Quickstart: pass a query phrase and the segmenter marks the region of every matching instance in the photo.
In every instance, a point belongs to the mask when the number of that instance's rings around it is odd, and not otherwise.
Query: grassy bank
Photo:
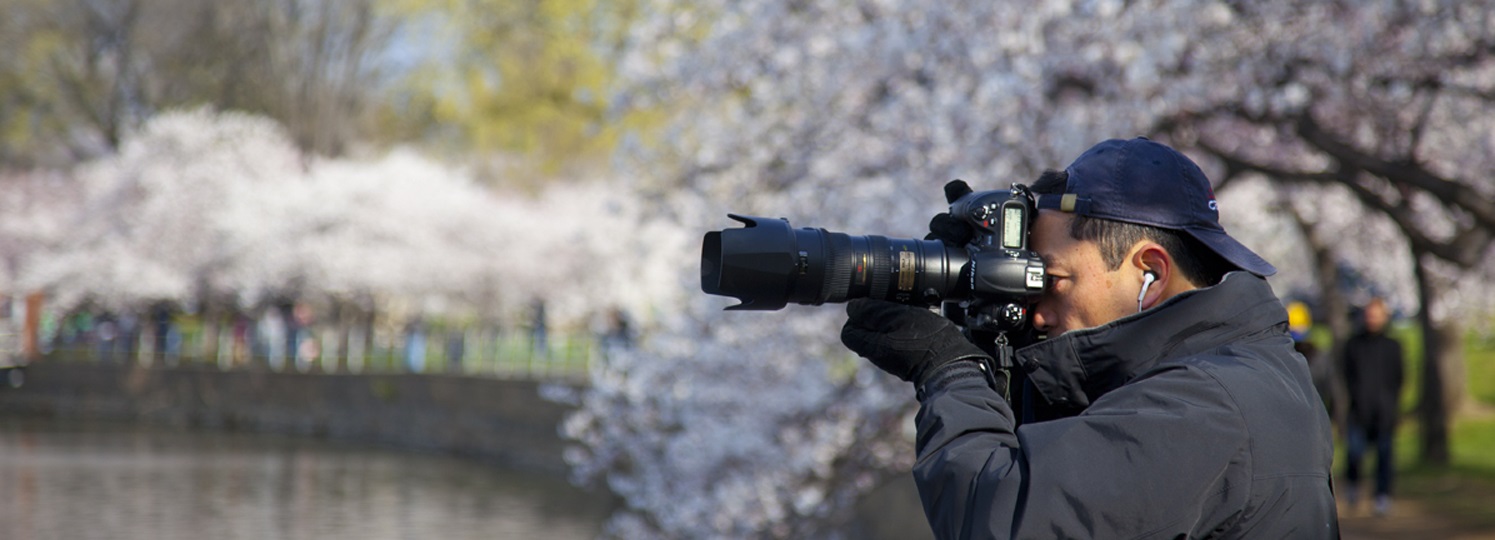
[[[1453,521],[1465,530],[1490,532],[1495,531],[1495,513],[1491,507],[1491,501],[1495,501],[1495,415],[1486,415],[1480,418],[1460,418],[1453,423],[1450,436],[1451,464],[1448,468],[1433,468],[1416,464],[1418,454],[1419,434],[1415,425],[1404,426],[1398,437],[1397,444],[1399,471],[1395,493],[1397,498],[1421,501],[1427,509]]]
[[[1398,437],[1400,481],[1399,496],[1422,500],[1431,508],[1473,530],[1495,531],[1495,511],[1491,507],[1491,501],[1495,501],[1495,411],[1495,358],[1495,341],[1470,338],[1465,344],[1466,383],[1470,398],[1478,404],[1476,408],[1453,421],[1450,436],[1451,465],[1446,468],[1431,468],[1417,464],[1419,433],[1416,424],[1404,428]]]

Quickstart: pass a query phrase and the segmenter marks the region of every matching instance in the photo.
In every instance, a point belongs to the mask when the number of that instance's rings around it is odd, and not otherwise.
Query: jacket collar
[[[1159,360],[1199,353],[1247,335],[1275,327],[1286,332],[1287,313],[1264,279],[1245,272],[1231,272],[1217,285],[1181,293],[1146,311],[1125,317],[1102,326],[1075,331],[1017,350],[1017,364],[1025,370],[1033,385],[1051,406],[1078,410],[1156,365]]]

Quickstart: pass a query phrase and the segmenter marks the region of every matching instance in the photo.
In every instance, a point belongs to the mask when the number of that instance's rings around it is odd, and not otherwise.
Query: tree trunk
[[[1443,351],[1448,344],[1444,343],[1444,333],[1439,331],[1431,317],[1432,287],[1422,252],[1414,252],[1415,263],[1414,267],[1420,307],[1417,319],[1423,338],[1421,377],[1417,412],[1422,432],[1420,461],[1424,464],[1442,467],[1450,463],[1448,420],[1449,408],[1446,399],[1444,380],[1444,373],[1442,369]]]
[[[1339,265],[1329,246],[1306,219],[1288,201],[1283,202],[1298,227],[1310,250],[1314,265],[1321,312],[1315,318],[1324,322],[1328,326],[1332,338],[1330,347],[1322,360],[1329,363],[1331,377],[1329,402],[1331,419],[1343,434],[1348,414],[1348,391],[1342,366],[1343,349],[1353,330],[1349,315],[1350,307],[1348,299],[1339,286]]]
[[[376,360],[375,351],[376,342],[375,337],[377,318],[376,304],[370,300],[367,305],[367,312],[362,314],[360,321],[363,326],[363,369],[367,371],[372,369]]]
[[[1444,407],[1450,418],[1456,417],[1468,404],[1468,394],[1466,386],[1467,374],[1463,352],[1463,343],[1464,327],[1454,320],[1436,322],[1434,331],[1439,335],[1440,348],[1439,368],[1443,378]]]

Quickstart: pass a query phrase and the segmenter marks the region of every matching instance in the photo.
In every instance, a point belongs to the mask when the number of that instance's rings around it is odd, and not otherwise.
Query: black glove
[[[959,247],[967,245],[974,236],[974,232],[969,222],[961,218],[953,217],[947,213],[940,213],[933,217],[929,226],[930,233],[924,238],[928,240],[939,240],[948,246]],[[957,179],[946,184],[944,188],[947,203],[952,204],[957,200],[966,195],[972,193],[972,189],[962,180]]]
[[[851,350],[868,359],[879,368],[904,380],[920,384],[940,367],[961,360],[989,361],[989,356],[966,338],[951,321],[927,309],[878,300],[860,298],[847,303],[848,320],[843,327],[841,341]]]

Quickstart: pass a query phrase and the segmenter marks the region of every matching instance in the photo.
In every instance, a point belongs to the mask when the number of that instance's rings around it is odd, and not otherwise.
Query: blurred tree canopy
[[[205,105],[264,114],[284,124],[300,147],[325,154],[339,154],[369,134],[377,95],[384,86],[381,61],[391,45],[399,21],[381,12],[378,3],[307,0],[272,0],[260,2],[199,2],[188,0],[12,0],[0,18],[0,46],[11,52],[0,61],[0,159],[10,166],[63,165],[116,149],[123,133],[164,109]]]
[[[336,157],[361,144],[416,142],[470,157],[475,150],[529,165],[525,172],[555,173],[573,164],[593,162],[607,155],[640,115],[623,115],[611,100],[620,54],[638,11],[637,0],[389,0],[368,2],[337,0],[269,0],[257,2],[199,2],[191,0],[12,0],[0,9],[0,47],[13,52],[0,59],[0,163],[16,168],[67,165],[116,150],[123,134],[165,109],[205,106],[265,115],[283,124],[301,149]]]

